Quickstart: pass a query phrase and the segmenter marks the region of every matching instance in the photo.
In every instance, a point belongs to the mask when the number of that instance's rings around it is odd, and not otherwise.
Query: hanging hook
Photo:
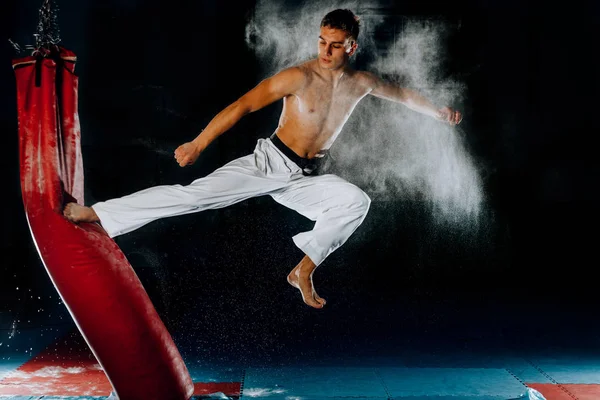
[[[22,51],[21,47],[15,42],[9,38],[8,39],[8,40],[18,54]]]

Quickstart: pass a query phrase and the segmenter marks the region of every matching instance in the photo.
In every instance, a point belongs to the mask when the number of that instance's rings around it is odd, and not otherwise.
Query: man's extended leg
[[[366,193],[356,186],[335,175],[325,175],[321,176],[308,176],[293,182],[284,188],[271,194],[276,201],[316,222],[312,230],[298,234],[293,239],[295,243],[306,255],[288,276],[288,282],[301,291],[304,301],[309,305],[316,308],[322,308],[325,302],[315,291],[312,278],[315,269],[326,257],[342,245],[360,225],[367,214],[370,204],[370,199]]]
[[[65,207],[63,211],[63,215],[71,221],[76,223],[81,222],[100,222],[99,218],[95,212],[93,208],[80,205],[77,203],[68,203]]]
[[[82,207],[70,202],[64,209],[65,216],[74,222],[100,222],[109,235],[113,237],[133,231],[157,219],[224,207],[255,196],[271,192],[285,186],[289,181],[289,169],[279,155],[273,156],[269,145],[260,140],[253,154],[234,160],[205,177],[196,180],[187,186],[177,185],[156,186],[119,198],[97,203],[90,207]]]

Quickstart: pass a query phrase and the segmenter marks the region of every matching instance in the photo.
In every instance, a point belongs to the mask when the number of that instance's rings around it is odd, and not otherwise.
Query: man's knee
[[[346,198],[350,207],[358,213],[363,215],[367,213],[370,207],[371,201],[370,197],[362,190],[356,186],[353,190],[349,191]]]

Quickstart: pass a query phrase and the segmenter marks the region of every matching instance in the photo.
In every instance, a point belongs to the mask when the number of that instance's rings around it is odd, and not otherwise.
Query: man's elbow
[[[235,114],[240,118],[254,111],[251,106],[248,102],[243,100],[244,99],[239,99],[233,103],[229,106],[231,111]]]
[[[414,98],[411,91],[405,88],[401,87],[400,86],[397,90],[396,96],[397,102],[398,102],[408,107],[410,107],[414,105]]]

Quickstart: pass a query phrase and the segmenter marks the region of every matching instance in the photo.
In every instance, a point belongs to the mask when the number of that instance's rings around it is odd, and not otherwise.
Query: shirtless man
[[[315,221],[314,229],[293,236],[294,243],[306,254],[287,276],[288,283],[299,290],[305,303],[314,308],[322,308],[326,301],[316,293],[313,283],[313,274],[317,266],[332,252],[343,244],[364,220],[371,201],[361,189],[333,174],[318,175],[319,162],[336,139],[357,103],[365,96],[371,95],[400,103],[413,110],[452,125],[458,124],[462,118],[460,112],[444,107],[439,109],[416,92],[384,81],[371,73],[353,70],[348,65],[349,58],[356,52],[360,21],[351,11],[338,9],[327,14],[321,22],[317,58],[284,70],[265,80],[215,116],[201,133],[193,140],[178,147],[173,155],[181,168],[193,164],[210,143],[233,126],[245,115],[257,111],[278,100],[283,99],[283,108],[277,129],[270,138],[259,139],[253,154],[234,160],[205,177],[193,181],[190,185],[157,186],[120,198],[98,203],[89,208],[69,202],[64,209],[65,217],[74,222],[99,222],[111,237],[129,232],[157,219],[223,207],[260,195],[269,195],[276,201]]]

